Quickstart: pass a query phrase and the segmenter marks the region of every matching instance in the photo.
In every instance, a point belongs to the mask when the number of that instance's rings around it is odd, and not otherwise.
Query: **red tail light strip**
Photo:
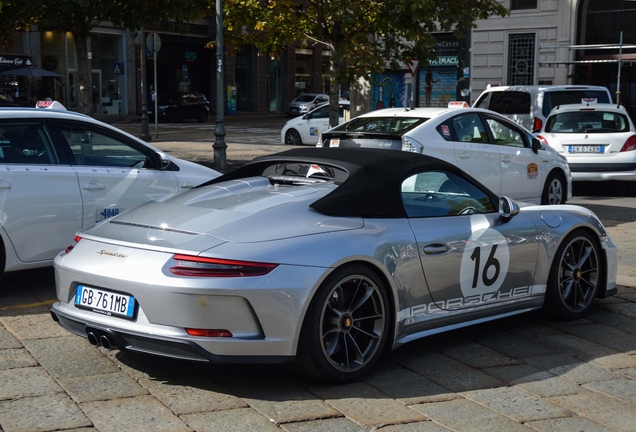
[[[278,266],[278,264],[231,260],[177,254],[173,258],[177,261],[177,265],[168,269],[174,274],[182,276],[201,277],[236,277],[261,276],[270,272]]]

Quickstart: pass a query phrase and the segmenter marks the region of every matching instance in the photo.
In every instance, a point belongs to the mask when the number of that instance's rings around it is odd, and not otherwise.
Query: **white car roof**
[[[583,90],[587,89],[594,90],[607,90],[607,88],[602,86],[590,85],[524,85],[502,86],[497,85],[493,86],[489,85],[484,91],[490,92],[505,91],[509,90],[518,91],[525,91],[538,90],[549,91],[572,90]]]
[[[554,107],[550,113],[550,115],[556,114],[556,113],[580,111],[581,110],[601,110],[611,112],[615,112],[624,114],[628,114],[624,106],[611,103],[585,103],[583,104],[572,104],[562,105]]]
[[[359,117],[403,117],[426,118],[432,118],[444,114],[452,112],[455,113],[459,110],[470,112],[480,112],[492,114],[498,117],[502,117],[501,115],[493,111],[480,108],[458,107],[449,108],[443,107],[432,107],[408,109],[401,107],[403,108],[389,108],[372,111],[358,116]]]

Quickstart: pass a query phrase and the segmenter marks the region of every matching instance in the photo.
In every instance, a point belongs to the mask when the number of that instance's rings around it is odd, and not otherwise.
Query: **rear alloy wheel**
[[[297,355],[296,369],[309,376],[334,382],[345,382],[356,379],[368,371],[378,360],[386,342],[389,326],[388,301],[384,285],[374,272],[364,265],[352,265],[338,269],[325,280],[317,292],[309,308],[301,331]]]
[[[550,272],[547,289],[545,307],[552,315],[567,319],[577,319],[582,317],[590,307],[597,293],[601,279],[601,265],[599,248],[592,235],[586,231],[578,230],[571,233],[564,239],[555,256]]]
[[[564,181],[560,175],[556,173],[551,173],[548,177],[542,194],[541,203],[542,205],[553,204],[564,204],[565,202],[566,193]]]
[[[285,137],[285,144],[288,145],[302,145],[303,143],[300,135],[298,131],[294,129],[291,129],[286,132]]]

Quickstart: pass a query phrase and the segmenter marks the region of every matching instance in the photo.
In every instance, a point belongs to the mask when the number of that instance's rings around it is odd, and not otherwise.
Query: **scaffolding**
[[[620,99],[621,71],[623,64],[627,64],[631,66],[636,62],[636,58],[624,61],[622,57],[624,50],[636,49],[636,45],[623,45],[623,33],[621,30],[619,44],[599,44],[579,45],[557,46],[543,46],[539,45],[539,67],[543,66],[556,67],[563,65],[567,67],[571,65],[583,64],[618,63],[617,88],[616,95],[618,104],[620,104]],[[551,61],[541,61],[541,49],[568,49],[568,51],[587,50],[618,50],[618,58],[614,59],[601,59],[579,60]],[[571,57],[570,52],[568,57]]]

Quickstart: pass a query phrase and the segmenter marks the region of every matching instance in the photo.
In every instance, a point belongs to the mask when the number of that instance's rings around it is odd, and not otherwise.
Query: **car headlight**
[[[417,153],[422,153],[423,151],[424,146],[411,138],[409,138],[402,136],[402,151],[412,152]]]

